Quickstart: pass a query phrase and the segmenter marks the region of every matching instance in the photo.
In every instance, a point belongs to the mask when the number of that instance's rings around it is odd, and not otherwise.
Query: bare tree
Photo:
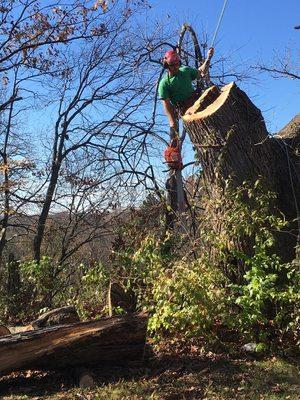
[[[27,228],[18,219],[28,200],[23,197],[26,184],[30,171],[34,168],[34,164],[30,158],[30,153],[27,144],[26,135],[24,131],[22,137],[19,133],[20,131],[21,121],[18,114],[26,110],[26,105],[23,108],[17,107],[18,94],[19,69],[17,66],[14,70],[12,86],[11,84],[11,100],[4,109],[0,112],[1,124],[0,134],[2,146],[0,150],[0,163],[3,180],[1,182],[1,189],[0,196],[2,205],[0,215],[1,232],[0,237],[0,259],[1,259],[3,251],[7,243],[12,240],[16,234],[16,229],[19,229],[19,234],[23,233],[27,233]],[[7,233],[9,228],[15,229],[8,237]]]
[[[75,49],[71,47],[68,54],[61,57],[61,64],[66,68],[57,75],[52,75],[52,86],[59,97],[57,105],[57,117],[52,135],[51,164],[49,168],[49,181],[39,217],[34,242],[34,258],[39,261],[41,254],[41,246],[45,230],[46,223],[52,203],[60,192],[59,183],[59,177],[66,165],[76,154],[84,157],[92,172],[97,170],[99,177],[92,186],[97,187],[112,178],[122,174],[137,173],[138,165],[142,165],[145,161],[146,149],[145,138],[149,123],[140,113],[140,109],[148,100],[148,95],[153,89],[153,74],[144,73],[143,67],[147,61],[146,57],[140,58],[142,47],[131,33],[131,19],[134,11],[122,8],[114,8],[113,12],[104,15],[102,24],[106,27],[102,35],[94,38]],[[110,171],[110,177],[101,178],[101,171]],[[98,156],[102,162],[95,162]]]
[[[64,5],[59,2],[50,2],[47,6],[39,7],[36,1],[15,2],[2,2],[5,9],[1,29],[3,43],[0,49],[0,70],[5,87],[0,106],[0,113],[8,121],[10,109],[15,109],[14,120],[22,115],[32,119],[43,111],[45,116],[51,113],[51,119],[42,119],[42,123],[35,122],[31,129],[37,140],[28,141],[31,153],[23,167],[23,173],[31,173],[31,180],[22,184],[14,195],[15,203],[21,215],[19,225],[23,224],[27,230],[34,228],[34,259],[39,260],[43,251],[49,252],[49,234],[57,238],[57,251],[54,258],[61,262],[65,262],[82,247],[105,234],[110,234],[106,213],[124,192],[139,187],[154,190],[161,201],[165,203],[162,180],[158,182],[153,165],[162,154],[161,143],[167,144],[165,129],[157,109],[157,95],[155,87],[161,72],[160,58],[163,50],[173,44],[174,36],[155,27],[152,33],[145,33],[135,18],[138,12],[147,6],[144,1],[131,4],[119,1],[109,2],[68,2]],[[59,225],[52,214],[60,212],[68,213],[68,219]],[[32,217],[24,224],[21,217],[26,210]],[[11,190],[6,190],[6,199],[12,199]],[[128,203],[124,199],[119,208],[124,209]],[[9,212],[2,226],[8,226]],[[27,106],[32,108],[29,112],[23,114]],[[11,133],[7,141],[13,143]],[[17,79],[11,79],[17,70]],[[24,137],[24,129],[18,136]],[[79,240],[80,229],[84,231]],[[6,208],[13,208],[7,202]],[[11,187],[7,181],[6,188]],[[8,158],[12,159],[5,149]],[[47,240],[42,243],[46,234]],[[39,144],[32,149],[34,143]]]
[[[7,241],[7,230],[9,226],[16,228],[24,225],[18,219],[24,205],[40,203],[37,196],[43,188],[45,181],[39,188],[35,187],[34,191],[28,192],[24,179],[24,173],[31,171],[34,165],[24,146],[27,140],[24,129],[20,129],[26,117],[26,110],[33,106],[40,90],[41,82],[45,77],[60,73],[64,68],[60,56],[71,43],[82,41],[92,40],[96,37],[104,37],[106,28],[99,20],[107,11],[107,2],[95,1],[72,1],[64,3],[60,1],[51,1],[43,5],[35,0],[26,0],[21,2],[13,0],[0,0],[0,81],[2,86],[0,92],[1,144],[1,168],[3,180],[1,196],[3,201],[1,214],[0,258]]]
[[[296,80],[300,79],[299,67],[299,62],[300,50],[296,49],[287,48],[283,54],[274,54],[273,64],[269,65],[263,62],[259,62],[254,68],[259,71],[269,73],[273,77],[277,79],[282,78],[287,78]]]

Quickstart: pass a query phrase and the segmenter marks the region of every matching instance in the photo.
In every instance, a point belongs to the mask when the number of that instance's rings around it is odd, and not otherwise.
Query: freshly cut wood
[[[199,160],[203,169],[203,173],[208,193],[213,197],[218,188],[221,194],[227,180],[230,179],[233,187],[241,187],[246,180],[254,183],[257,179],[261,179],[265,187],[277,195],[277,202],[276,206],[279,213],[283,214],[289,223],[288,232],[277,234],[276,253],[286,262],[294,260],[299,230],[300,190],[300,115],[296,116],[278,135],[269,135],[261,112],[235,83],[230,83],[219,90],[214,86],[205,91],[198,101],[189,109],[183,117],[184,124],[193,144],[197,151]]]
[[[9,326],[10,333],[12,334],[24,332],[30,331],[34,329],[32,325],[30,323],[29,325],[23,326],[24,325],[13,326]]]
[[[197,113],[203,110],[209,106],[211,104],[218,98],[220,94],[220,90],[216,86],[212,86],[206,90],[194,104],[194,105],[189,108],[186,112],[185,114],[188,115],[192,115]]]
[[[88,367],[108,364],[119,365],[125,364],[130,361],[142,361],[144,352],[147,324],[147,317],[143,314],[133,314],[122,317],[105,318],[98,320],[79,323],[71,325],[63,325],[15,334],[0,338],[0,374],[5,374],[14,371],[28,369],[35,369],[54,370],[69,367]]]

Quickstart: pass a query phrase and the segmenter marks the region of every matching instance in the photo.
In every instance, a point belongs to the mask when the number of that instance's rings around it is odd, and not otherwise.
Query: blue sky
[[[226,55],[230,54],[235,63],[253,66],[261,59],[267,64],[271,64],[275,55],[284,53],[286,48],[292,49],[293,62],[297,63],[300,72],[300,30],[295,30],[293,26],[300,25],[300,0],[287,0],[283,2],[279,0],[228,0],[227,6],[215,45],[216,52],[215,57]],[[262,111],[270,132],[275,132],[282,128],[294,115],[300,112],[300,87],[299,80],[283,79],[275,79],[266,74],[257,74],[254,70],[250,70],[259,81],[240,85]],[[183,22],[189,23],[199,34],[204,31],[212,38],[223,4],[223,0],[164,0],[160,2],[150,1],[154,8],[154,14],[161,20],[171,21],[180,28]]]

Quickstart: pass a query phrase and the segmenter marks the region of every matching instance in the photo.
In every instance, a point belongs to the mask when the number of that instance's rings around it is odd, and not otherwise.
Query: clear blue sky
[[[215,57],[231,54],[234,61],[238,64],[253,66],[260,60],[270,64],[276,52],[282,55],[286,48],[292,48],[293,62],[297,64],[300,72],[300,30],[295,30],[294,25],[300,25],[300,0],[229,0],[215,45],[216,53]],[[258,79],[257,83],[240,85],[262,111],[270,132],[275,132],[280,129],[296,114],[300,112],[300,81],[282,78],[276,80],[266,74],[258,75],[253,69],[252,74]],[[161,21],[166,15],[166,21],[171,21],[180,27],[183,22],[189,23],[199,33],[206,31],[211,40],[223,5],[223,0],[164,0],[160,2],[154,0],[150,1],[154,8],[154,13]]]

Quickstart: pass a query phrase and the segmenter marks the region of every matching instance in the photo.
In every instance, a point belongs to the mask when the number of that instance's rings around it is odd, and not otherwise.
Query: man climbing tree
[[[170,137],[173,138],[177,136],[178,132],[178,118],[196,101],[200,94],[199,91],[195,90],[192,84],[193,81],[199,78],[208,80],[208,71],[211,59],[214,53],[214,49],[210,48],[205,62],[197,69],[186,66],[181,66],[181,61],[177,52],[173,50],[167,51],[163,59],[163,65],[167,72],[160,81],[158,90],[159,96],[162,101],[165,113],[168,118],[170,127]]]
[[[211,47],[208,52],[207,58],[202,65],[198,69],[187,66],[181,66],[181,60],[179,55],[176,51],[172,50],[167,51],[163,59],[163,65],[168,71],[159,83],[158,92],[159,96],[162,101],[165,113],[168,118],[170,127],[170,144],[165,150],[164,154],[165,160],[170,169],[169,176],[166,183],[168,209],[166,213],[166,223],[167,229],[174,229],[174,224],[177,212],[182,213],[185,207],[185,197],[183,187],[181,171],[183,165],[181,155],[181,148],[185,133],[179,138],[179,119],[186,111],[197,100],[201,93],[193,87],[192,82],[199,78],[209,81],[208,68],[215,49]]]

